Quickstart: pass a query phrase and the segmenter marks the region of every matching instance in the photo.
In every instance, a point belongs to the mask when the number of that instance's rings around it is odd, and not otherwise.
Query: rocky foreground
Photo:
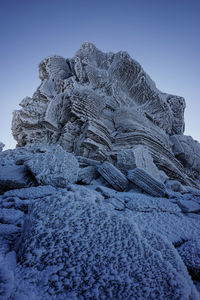
[[[13,135],[18,143],[16,149],[3,151],[4,144],[0,143],[0,299],[26,300],[31,299],[98,299],[199,299],[200,263],[200,144],[188,136],[184,135],[184,118],[185,100],[181,97],[162,93],[138,63],[125,52],[113,53],[102,53],[91,43],[84,43],[72,59],[67,59],[57,56],[48,57],[40,63],[39,68],[41,83],[32,98],[27,97],[20,102],[21,109],[14,112],[12,126]]]

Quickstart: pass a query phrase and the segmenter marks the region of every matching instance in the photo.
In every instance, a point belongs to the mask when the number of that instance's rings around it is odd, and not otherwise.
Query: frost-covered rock
[[[77,181],[78,175],[78,168],[79,168],[77,160],[73,154],[65,152],[59,145],[50,147],[49,151],[42,153],[35,154],[31,159],[25,161],[25,165],[28,169],[34,176],[38,183],[42,185],[50,185],[60,187],[65,187],[69,183],[73,183]]]
[[[163,183],[162,182],[157,180],[153,177],[147,172],[143,169],[139,168],[135,168],[134,170],[129,170],[128,173],[128,179],[138,186],[143,190],[149,194],[156,197],[165,197],[166,193],[165,187]]]
[[[190,200],[183,200],[181,199],[177,202],[178,204],[181,208],[184,213],[196,213],[200,212],[200,203],[198,204],[197,202]]]
[[[90,184],[92,180],[96,179],[97,177],[98,179],[99,174],[96,167],[92,166],[90,166],[83,168],[79,169],[78,177],[77,181],[85,184]]]
[[[167,180],[166,185],[167,188],[175,192],[179,192],[182,193],[187,191],[183,188],[183,187],[180,182],[173,180]]]
[[[15,284],[14,286],[14,272],[16,264],[16,254],[13,250],[12,252],[8,253],[4,258],[0,257],[0,300],[7,300],[13,298]]]
[[[169,136],[183,136],[184,128],[184,116],[185,102],[182,97],[164,93],[157,89],[155,84],[145,72],[140,65],[125,52],[111,53],[103,53],[90,43],[84,43],[72,59],[67,59],[54,55],[46,58],[39,64],[39,74],[41,83],[32,98],[27,97],[20,102],[21,109],[14,112],[12,127],[13,134],[20,147],[28,144],[41,143],[59,144],[68,152],[72,152],[76,155],[102,162],[107,161],[116,165],[119,151],[126,151],[139,145],[145,150],[136,150],[136,164],[139,168],[141,164],[159,180],[157,168],[164,171],[170,179],[177,180],[186,185],[197,186],[189,177],[182,164],[176,157],[173,151],[173,144]]]
[[[182,244],[181,246],[177,247],[178,252],[188,269],[189,272],[194,279],[200,281],[200,244],[199,240],[189,240]]]
[[[193,177],[194,178],[198,177],[200,172],[200,143],[192,138],[191,136],[179,135],[175,135],[171,137],[171,138],[173,145],[173,150],[176,157],[180,160],[183,165],[187,170],[188,175]]]
[[[131,221],[137,224],[142,231],[148,230],[153,234],[158,233],[166,238],[174,244],[179,244],[183,241],[196,238],[198,239],[200,232],[200,216],[197,214],[183,214],[181,209],[178,204],[178,201],[183,198],[178,192],[177,199],[171,199],[155,197],[145,194],[138,192],[118,192],[106,187],[99,186],[95,189],[102,194],[106,201],[112,204],[113,209],[123,211],[123,215],[127,217]]]
[[[57,190],[54,187],[50,186],[38,186],[36,187],[24,188],[15,190],[11,190],[4,193],[0,199],[0,208],[5,209],[9,209],[7,213],[12,213],[12,209],[20,211],[24,213],[28,213],[28,207],[30,203],[32,200],[36,200],[39,198],[51,195],[56,193]]]
[[[16,197],[22,200],[30,199],[35,199],[40,198],[51,195],[55,193],[56,193],[56,188],[49,186],[45,185],[47,186],[41,186],[26,188],[19,189],[15,190],[11,190],[4,193],[2,197],[4,199],[9,198]]]
[[[30,186],[31,182],[31,178],[29,175],[25,166],[11,166],[7,165],[9,166],[1,166],[0,171],[0,193],[4,192],[4,191],[18,188],[22,188]]]
[[[187,300],[200,299],[185,266],[194,278],[199,280],[199,238],[200,230],[199,143],[184,135],[184,116],[185,102],[183,98],[160,92],[139,64],[125,52],[113,53],[103,53],[90,43],[84,43],[72,59],[67,59],[54,55],[43,60],[39,66],[40,85],[32,97],[26,97],[20,102],[21,109],[14,112],[12,127],[13,134],[19,146],[15,149],[3,151],[0,142],[0,299],[60,300],[67,299],[181,299]],[[13,249],[17,251],[18,261],[14,259]]]
[[[125,172],[127,174],[129,170],[131,170],[135,168],[140,168],[151,174],[153,178],[160,180],[160,176],[158,168],[156,166],[153,161],[152,157],[149,152],[146,148],[140,145],[137,146],[131,149],[125,149],[121,151],[117,154],[117,162],[118,168]]]
[[[151,299],[175,299],[179,298],[190,299],[198,299],[198,295],[183,263],[172,245],[165,239],[160,236],[144,233],[138,229],[137,225],[129,222],[126,218],[113,213],[108,204],[103,204],[102,199],[98,193],[81,188],[74,187],[72,190],[52,197],[47,197],[33,203],[24,230],[18,253],[18,259],[24,269],[18,269],[21,279],[28,282],[31,286],[35,285],[33,278],[37,276],[36,271],[41,274],[39,284],[41,291],[41,299],[51,299],[52,294],[58,299],[64,298],[66,292],[73,293],[76,299],[130,299],[134,298]]]
[[[102,162],[92,159],[81,156],[76,156],[80,165],[85,166],[83,167],[90,165],[88,166],[92,166],[96,167],[100,165],[101,163]]]
[[[126,177],[120,171],[120,170],[115,167],[110,163],[106,162],[105,162],[97,168],[98,171],[105,180],[115,189],[119,191],[121,191],[125,190],[128,186],[128,181]]]
[[[13,209],[9,209],[3,208],[0,211],[0,223],[7,224],[14,224],[18,226],[21,225],[22,221],[23,213],[21,211]]]

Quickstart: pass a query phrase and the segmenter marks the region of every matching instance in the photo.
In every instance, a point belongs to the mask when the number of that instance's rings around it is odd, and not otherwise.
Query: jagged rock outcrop
[[[191,185],[195,186],[195,182],[189,177],[196,178],[193,170],[197,169],[196,165],[188,160],[188,166],[193,168],[191,173],[185,172],[185,166],[181,157],[174,154],[174,147],[169,136],[179,136],[184,139],[184,118],[185,100],[181,97],[163,93],[156,88],[155,84],[144,71],[138,62],[132,59],[126,52],[112,53],[103,53],[92,44],[85,42],[72,59],[67,59],[54,55],[43,60],[39,66],[39,73],[41,84],[31,98],[27,97],[20,103],[21,109],[14,112],[12,127],[13,134],[20,147],[32,143],[58,143],[68,152],[73,152],[75,155],[97,160],[101,162],[106,161],[116,164],[118,151],[130,149],[141,144],[149,153],[158,169],[163,170],[171,179],[175,179],[186,185]],[[187,148],[184,153],[191,150]]]
[[[198,178],[200,173],[200,143],[199,143],[190,136],[180,135],[174,135],[170,138],[173,144],[172,149],[175,155],[181,162],[185,169],[185,172],[189,175],[187,176],[191,176],[194,178]]]
[[[39,144],[33,144],[13,150],[9,150],[1,153],[0,160],[0,193],[12,189],[21,188],[36,185],[50,185],[58,187],[64,187],[70,183],[75,183],[78,179],[79,165],[77,160],[74,155],[63,150],[61,146],[57,145]]]

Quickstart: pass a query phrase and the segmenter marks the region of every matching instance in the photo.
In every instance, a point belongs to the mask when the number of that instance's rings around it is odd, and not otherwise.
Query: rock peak
[[[41,83],[32,98],[26,97],[20,104],[22,109],[14,112],[12,127],[12,132],[20,147],[32,143],[39,143],[60,144],[64,150],[72,152],[76,155],[98,160],[112,162],[115,166],[117,153],[124,149],[131,149],[139,144],[147,148],[151,154],[156,165],[167,173],[172,179],[176,178],[185,183],[190,181],[184,171],[184,167],[189,167],[189,173],[194,178],[195,170],[191,171],[194,165],[186,162],[188,154],[184,154],[184,150],[180,150],[182,154],[174,154],[174,149],[178,147],[184,149],[184,144],[187,139],[183,134],[185,125],[184,120],[185,101],[183,97],[173,95],[161,92],[150,77],[144,71],[139,63],[130,57],[129,53],[121,51],[117,53],[105,53],[96,48],[94,44],[85,41],[72,59],[68,59],[55,55],[49,56],[39,64],[39,75]],[[192,150],[198,147],[191,146]]]

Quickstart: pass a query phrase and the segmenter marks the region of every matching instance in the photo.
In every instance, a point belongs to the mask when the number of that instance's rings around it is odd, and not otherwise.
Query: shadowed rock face
[[[124,149],[131,149],[139,144],[147,148],[159,170],[164,170],[171,179],[176,179],[187,185],[194,185],[187,175],[194,178],[199,172],[200,167],[198,163],[193,164],[194,168],[189,173],[184,171],[182,160],[179,161],[179,156],[175,157],[173,143],[170,137],[175,135],[183,136],[184,128],[184,118],[185,100],[181,97],[163,93],[157,89],[155,84],[143,70],[139,63],[132,59],[126,52],[112,53],[103,53],[90,43],[84,43],[72,59],[66,59],[59,56],[52,56],[45,59],[39,64],[39,73],[41,84],[31,98],[27,97],[20,103],[21,109],[14,112],[12,127],[13,134],[20,147],[30,143],[42,143],[59,144],[68,152],[72,152],[76,155],[100,161],[109,161],[115,165],[117,160],[117,153]]]

